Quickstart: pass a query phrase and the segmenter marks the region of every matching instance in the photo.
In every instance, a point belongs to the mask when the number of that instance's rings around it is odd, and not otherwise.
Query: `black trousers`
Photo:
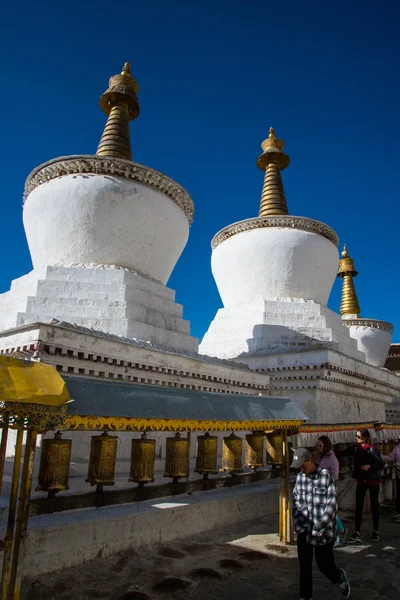
[[[312,562],[314,551],[318,569],[334,584],[339,583],[341,573],[335,564],[333,551],[334,545],[334,541],[328,544],[318,546],[314,546],[306,543],[306,531],[297,536],[297,547],[300,566],[300,597],[307,600],[313,598]]]
[[[399,514],[400,514],[400,476],[396,474],[396,513]]]
[[[369,489],[370,498],[373,520],[373,530],[377,531],[379,526],[379,499],[380,485],[366,486],[361,485],[357,484],[356,491],[356,500],[355,523],[355,530],[360,533],[361,526],[362,516],[365,498],[367,492]]]

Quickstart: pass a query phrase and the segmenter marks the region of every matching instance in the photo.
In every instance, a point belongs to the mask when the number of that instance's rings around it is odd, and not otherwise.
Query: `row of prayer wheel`
[[[60,491],[69,490],[68,485],[72,440],[63,438],[59,432],[51,439],[43,439],[42,446],[37,491],[47,491],[50,497]],[[243,466],[255,469],[264,467],[264,442],[265,434],[261,431],[246,435],[245,460],[244,466],[242,461],[243,439],[233,433],[223,439],[222,467],[219,471],[233,474],[242,472]],[[101,491],[104,486],[114,486],[118,437],[105,432],[99,435],[92,436],[87,481]],[[141,486],[154,480],[154,469],[156,453],[156,440],[148,438],[144,431],[141,438],[132,439],[130,471],[129,481],[136,482]],[[189,439],[178,432],[175,436],[166,438],[166,452],[164,477],[172,478],[174,482],[189,476],[190,455],[189,448]],[[218,437],[207,433],[197,437],[197,447],[195,471],[206,478],[211,474],[217,474]],[[277,465],[282,463],[283,451],[282,438],[279,432],[266,434],[266,455],[268,464]]]

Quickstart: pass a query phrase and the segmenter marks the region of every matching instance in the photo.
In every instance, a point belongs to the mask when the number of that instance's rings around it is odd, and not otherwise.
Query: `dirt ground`
[[[81,566],[23,581],[21,600],[90,600],[95,598],[114,600],[239,600],[251,598],[251,600],[298,600],[298,568],[295,547],[281,547],[276,534],[277,515],[244,524],[171,543],[166,546],[145,548],[141,551],[127,551],[111,558],[99,559]],[[337,566],[346,568],[352,588],[352,599],[375,600],[400,600],[400,524],[391,523],[392,508],[382,508],[381,541],[375,544],[370,541],[371,523],[367,518],[364,523],[364,541],[361,545],[345,544],[335,550]],[[320,575],[314,565],[314,600],[333,600],[341,598],[339,591]],[[350,519],[346,524],[351,528],[352,524]]]

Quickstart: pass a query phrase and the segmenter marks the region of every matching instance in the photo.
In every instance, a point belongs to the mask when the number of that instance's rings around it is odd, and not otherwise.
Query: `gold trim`
[[[319,424],[311,425],[301,425],[298,433],[328,432],[333,431],[349,431],[362,428],[373,429],[377,426],[373,423],[351,423],[353,424],[335,425],[336,424],[328,425],[317,425]]]
[[[0,404],[0,421],[9,420],[11,425],[14,421],[23,422],[25,427],[32,426],[41,429],[50,429],[58,425],[63,422],[66,416],[67,408],[67,403],[58,407],[32,403],[10,402],[5,402]]]
[[[64,430],[81,430],[144,431],[146,430],[155,431],[264,431],[270,429],[294,429],[300,427],[304,422],[304,420],[243,421],[215,421],[164,419],[130,418],[120,417],[109,417],[76,415],[67,416],[63,422],[58,424],[58,428]]]

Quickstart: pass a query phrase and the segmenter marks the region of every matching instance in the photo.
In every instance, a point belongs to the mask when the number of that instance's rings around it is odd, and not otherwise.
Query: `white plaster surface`
[[[70,174],[47,182],[34,189],[25,202],[23,216],[24,224],[34,268],[50,265],[70,265],[74,263],[92,263],[122,266],[152,278],[165,284],[186,244],[189,232],[189,223],[183,211],[167,196],[153,188],[118,177],[103,175],[86,174],[76,175]]]
[[[244,360],[252,369],[264,371],[270,378],[270,394],[288,397],[309,417],[311,423],[356,423],[372,421],[386,422],[386,411],[395,405],[395,399],[400,396],[400,378],[386,369],[378,368],[335,351],[324,349],[249,357]]]
[[[351,325],[349,328],[351,338],[357,339],[358,349],[366,355],[366,362],[374,366],[383,367],[386,361],[392,338],[392,333],[383,329],[379,329],[372,327],[361,326],[355,325]]]
[[[190,335],[190,323],[182,318],[182,306],[175,303],[175,292],[161,284],[123,269],[107,268],[63,267],[43,267],[13,281],[9,292],[0,295],[0,331],[26,324],[55,319],[63,320],[117,335],[132,337],[173,347],[194,351],[198,350],[198,341]]]
[[[223,303],[226,308],[245,303],[253,303],[265,300],[274,300],[287,298],[313,300],[326,305],[336,276],[338,260],[338,252],[336,246],[323,236],[310,232],[289,228],[270,227],[250,230],[236,234],[221,243],[213,250],[211,263],[214,277]]]
[[[364,354],[358,349],[355,341],[351,338],[348,328],[344,326],[339,315],[335,313],[322,304],[313,301],[295,300],[256,300],[239,305],[234,305],[219,309],[200,345],[200,353],[221,358],[241,358],[251,355],[302,351],[325,346],[361,360],[365,360]]]

